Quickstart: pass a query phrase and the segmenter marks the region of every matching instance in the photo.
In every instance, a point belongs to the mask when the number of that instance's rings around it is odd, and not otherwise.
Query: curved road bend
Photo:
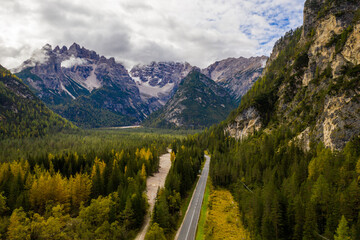
[[[176,238],[178,240],[194,240],[196,236],[196,232],[199,218],[202,204],[208,176],[209,170],[210,160],[209,156],[205,155],[206,161],[202,171],[202,173],[198,182],[194,193],[189,206],[185,217]]]

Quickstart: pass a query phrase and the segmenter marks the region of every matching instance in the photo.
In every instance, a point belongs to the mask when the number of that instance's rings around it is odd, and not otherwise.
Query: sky
[[[173,61],[188,62],[193,65],[203,68],[216,61],[231,57],[248,57],[265,55],[269,56],[276,41],[288,31],[302,25],[304,0],[1,0],[0,11],[0,64],[10,69],[18,66],[25,60],[30,58],[33,52],[48,43],[54,48],[58,45],[68,47],[75,42],[84,47],[107,57],[115,57],[116,61],[123,63],[128,68],[136,64],[146,64],[152,61]]]

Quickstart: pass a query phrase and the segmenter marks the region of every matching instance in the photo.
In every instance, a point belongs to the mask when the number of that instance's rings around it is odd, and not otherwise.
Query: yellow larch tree
[[[90,178],[87,174],[81,174],[77,173],[74,177],[71,176],[69,180],[70,191],[70,195],[71,203],[73,208],[78,209],[83,201],[84,202],[89,201],[89,197],[91,192],[92,182]]]

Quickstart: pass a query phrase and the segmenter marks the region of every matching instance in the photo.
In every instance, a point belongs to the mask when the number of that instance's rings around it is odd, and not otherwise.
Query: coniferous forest
[[[1,149],[6,150],[1,157],[0,170],[0,183],[1,239],[132,239],[142,225],[143,219],[147,209],[147,200],[144,194],[146,178],[158,170],[159,155],[166,152],[166,148],[170,146],[174,138],[184,138],[184,135],[165,134],[110,130],[95,130],[68,135],[60,134],[40,139],[8,139],[1,142]],[[189,180],[193,181],[192,174]]]
[[[334,152],[325,148],[322,143],[312,143],[309,151],[305,151],[289,141],[294,137],[292,132],[286,128],[281,128],[269,134],[265,133],[256,135],[242,142],[238,142],[224,134],[221,128],[214,128],[207,131],[205,141],[212,153],[210,174],[213,185],[230,189],[239,205],[239,209],[244,225],[251,233],[252,239],[316,239],[324,237],[331,239],[360,239],[360,138],[355,138],[347,144],[343,150]]]

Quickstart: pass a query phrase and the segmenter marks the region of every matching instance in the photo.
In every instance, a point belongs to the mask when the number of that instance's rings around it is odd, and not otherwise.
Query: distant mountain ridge
[[[182,80],[193,70],[200,71],[212,78],[227,91],[237,103],[243,94],[248,90],[261,73],[267,57],[245,58],[231,58],[217,62],[202,70],[188,63],[172,62],[152,62],[147,65],[136,65],[128,72],[125,67],[113,58],[106,58],[75,43],[68,48],[56,46],[53,50],[49,43],[41,49],[34,52],[30,59],[24,62],[21,66],[14,70],[17,76],[23,80],[39,98],[45,102],[50,108],[62,116],[72,121],[79,126],[87,128],[117,126],[139,124],[152,113],[163,108],[168,101],[174,96]]]

